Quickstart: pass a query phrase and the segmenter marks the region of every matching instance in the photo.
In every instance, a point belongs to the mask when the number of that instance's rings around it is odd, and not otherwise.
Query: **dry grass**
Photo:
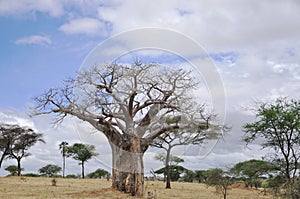
[[[154,182],[148,181],[145,186],[146,190],[146,195],[148,191],[156,193],[158,199],[182,198],[187,199],[221,199],[224,197],[220,194],[216,193],[215,187],[211,187],[204,184],[192,183],[176,182],[172,182],[171,185],[172,189],[165,189],[165,183],[156,181]],[[264,196],[261,190],[248,189],[244,188],[230,188],[228,192],[227,198],[230,199],[270,199],[273,197],[270,195]]]
[[[118,192],[110,188],[112,183],[105,180],[95,179],[56,179],[57,183],[56,186],[52,186],[52,178],[14,177],[5,177],[0,179],[0,199],[30,198],[109,198],[116,199],[135,198],[126,194]],[[154,197],[152,198],[163,199],[177,198],[194,199],[201,199],[222,198],[221,194],[217,194],[214,187],[207,187],[206,185],[195,183],[171,183],[172,189],[170,190],[164,189],[164,183],[157,181],[145,181],[145,198],[147,198],[149,191]],[[237,187],[239,188],[230,188],[227,199],[271,199],[271,195],[265,196],[259,191],[248,189]]]

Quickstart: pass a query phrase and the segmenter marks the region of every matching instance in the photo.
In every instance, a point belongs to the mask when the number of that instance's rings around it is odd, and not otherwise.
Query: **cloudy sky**
[[[28,109],[33,103],[32,97],[39,95],[48,88],[59,86],[66,77],[74,76],[81,66],[86,62],[86,58],[96,46],[114,37],[136,29],[155,28],[175,33],[184,37],[202,47],[208,54],[214,62],[216,69],[222,80],[225,93],[226,113],[226,123],[233,127],[231,131],[214,148],[205,158],[201,152],[195,153],[191,146],[174,151],[186,160],[184,166],[191,169],[205,169],[215,167],[228,167],[238,162],[252,158],[260,158],[264,153],[257,144],[252,145],[247,149],[241,141],[242,134],[241,125],[246,122],[253,121],[253,116],[243,108],[253,104],[256,99],[270,100],[279,96],[288,96],[296,99],[300,99],[300,2],[296,0],[283,1],[279,0],[253,0],[249,1],[231,0],[191,1],[187,2],[182,0],[150,1],[144,1],[66,0],[46,0],[42,1],[28,0],[0,0],[0,28],[1,32],[0,41],[0,88],[1,92],[0,109],[0,121],[4,123],[14,123],[33,127],[39,132],[43,133],[47,144],[38,144],[31,149],[32,155],[22,161],[26,172],[36,172],[39,168],[48,164],[61,164],[61,157],[57,147],[60,142],[66,140],[71,144],[80,141],[85,141],[79,128],[71,117],[58,126],[52,125],[52,116],[44,116],[33,118],[28,118]],[[110,170],[110,150],[105,139],[99,134],[93,134],[100,143],[96,143],[99,154],[98,158],[89,162],[87,166],[87,173],[99,168]],[[161,163],[153,160],[154,149],[150,149],[145,159],[145,172],[161,167]],[[75,160],[67,160],[67,173],[80,173],[80,168]],[[137,40],[143,41],[154,35],[143,34],[127,42],[132,44]],[[155,38],[157,43],[164,44],[166,35],[158,34]],[[180,47],[183,43],[181,39],[172,42],[173,47]],[[6,161],[2,167],[15,163],[12,161]],[[0,175],[8,174],[1,167]],[[210,92],[218,94],[219,90],[213,90],[214,86]],[[117,48],[109,50],[119,52]],[[193,51],[189,49],[187,54]],[[151,56],[156,53],[151,52]]]

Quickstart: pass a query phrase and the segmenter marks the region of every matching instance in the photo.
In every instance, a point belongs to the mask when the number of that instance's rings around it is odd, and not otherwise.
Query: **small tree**
[[[164,182],[166,182],[166,188],[171,188],[170,181],[174,181],[171,178],[171,167],[174,166],[178,165],[180,163],[184,162],[184,159],[180,158],[181,157],[174,156],[170,154],[171,150],[169,150],[169,154],[167,151],[167,154],[161,154],[163,153],[158,154],[154,157],[155,159],[161,161],[166,166],[162,169],[164,169]]]
[[[203,121],[203,122],[199,123],[195,126],[179,130],[177,129],[162,134],[155,139],[151,146],[158,148],[165,149],[166,153],[164,160],[166,171],[165,175],[166,179],[166,188],[171,188],[170,179],[170,165],[171,151],[174,147],[178,146],[187,145],[197,145],[202,143],[206,139],[215,139],[219,137],[219,133],[221,129],[226,127],[209,126],[209,122],[215,117],[213,114],[205,114],[204,110],[205,110],[204,105],[199,108],[199,112]],[[175,116],[173,117],[166,117],[165,122],[170,125],[175,124],[185,119],[180,116]]]
[[[22,175],[21,174],[21,159],[25,157],[27,157],[31,155],[32,154],[28,152],[29,148],[33,146],[37,141],[41,142],[45,143],[45,142],[42,138],[42,134],[35,133],[31,128],[23,127],[17,126],[19,125],[13,125],[3,124],[1,125],[0,126],[0,150],[3,152],[0,161],[0,167],[2,163],[2,162],[5,158],[14,159],[18,160],[17,161],[18,169],[18,176]]]
[[[285,177],[286,181],[286,195],[289,197],[295,198],[299,197],[295,191],[294,187],[297,180],[296,177],[299,170],[300,146],[300,100],[289,100],[286,98],[279,98],[274,101],[266,103],[260,103],[255,110],[257,121],[244,125],[245,136],[244,141],[248,144],[259,138],[263,138],[262,148],[269,148],[274,150],[274,154],[271,158],[273,163],[277,163],[277,166]]]
[[[95,151],[95,146],[93,145],[89,145],[80,143],[76,143],[67,148],[67,154],[73,158],[73,159],[78,160],[80,161],[79,165],[81,165],[82,169],[82,178],[84,178],[85,177],[84,172],[84,163],[91,159],[94,156],[98,155]]]
[[[6,167],[5,170],[11,173],[9,174],[12,176],[13,176],[17,175],[18,171],[18,167],[14,165],[10,165]],[[24,170],[24,168],[21,168],[21,170]]]
[[[193,182],[195,180],[195,176],[196,176],[195,172],[190,170],[186,170],[185,173],[185,175],[183,177],[183,181],[186,182]]]
[[[277,175],[277,176],[269,178],[266,182],[266,187],[268,188],[272,188],[272,193],[275,197],[276,198],[281,195],[282,187],[282,186],[286,181],[285,177],[281,175]]]
[[[208,170],[208,175],[207,182],[205,182],[209,185],[213,185],[217,187],[216,188],[217,193],[221,193],[222,194],[224,199],[226,199],[229,185],[233,184],[232,183],[232,179],[227,175],[229,174],[221,169],[215,168],[217,169],[214,169]]]
[[[59,148],[61,152],[63,159],[63,169],[62,167],[63,175],[63,179],[65,175],[66,158],[67,154],[67,150],[68,142],[64,141],[59,144]]]
[[[196,170],[195,173],[195,179],[200,183],[204,183],[206,182],[208,177],[208,172],[209,174],[208,170]]]
[[[57,166],[58,165],[49,164],[39,169],[39,173],[43,175],[45,175],[49,177],[51,177],[56,174],[62,170],[61,167]]]
[[[245,184],[247,187],[250,186],[255,186],[257,189],[257,183],[256,183],[258,178],[269,173],[273,171],[278,168],[276,167],[270,163],[262,160],[257,160],[253,159],[246,161],[237,163],[231,170],[231,173],[237,176],[245,178]]]
[[[102,169],[97,169],[97,170],[93,172],[88,174],[87,177],[92,178],[109,178],[111,174],[107,171]]]

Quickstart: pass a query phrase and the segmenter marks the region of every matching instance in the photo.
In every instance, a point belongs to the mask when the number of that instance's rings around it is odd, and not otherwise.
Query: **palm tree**
[[[60,150],[63,157],[63,179],[65,175],[65,162],[67,155],[67,148],[68,142],[64,141],[60,143],[59,146],[59,150]]]

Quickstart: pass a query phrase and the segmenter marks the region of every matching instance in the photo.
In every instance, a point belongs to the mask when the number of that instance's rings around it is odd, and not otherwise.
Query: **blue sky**
[[[1,61],[1,90],[6,94],[2,96],[0,107],[9,107],[21,109],[25,110],[26,104],[30,102],[31,98],[49,87],[56,86],[64,79],[68,76],[73,76],[88,52],[75,49],[80,48],[89,39],[82,37],[65,35],[64,33],[58,30],[59,25],[64,23],[64,19],[51,18],[45,13],[39,13],[34,17],[30,17],[25,14],[24,18],[11,16],[12,17],[0,17],[0,23],[2,35],[0,39],[1,45],[0,55]]]
[[[33,97],[38,95],[48,88],[59,86],[66,77],[74,76],[86,57],[98,44],[115,35],[139,28],[162,28],[175,31],[186,36],[201,45],[214,60],[219,73],[223,81],[226,97],[227,123],[232,124],[233,130],[215,149],[207,159],[201,160],[191,157],[187,158],[185,166],[192,169],[221,166],[225,167],[242,160],[259,157],[265,153],[257,145],[253,145],[254,152],[245,148],[241,141],[241,124],[254,118],[242,108],[253,104],[253,99],[262,99],[266,100],[281,96],[288,96],[299,99],[300,95],[300,3],[296,0],[278,1],[280,0],[252,1],[227,0],[221,1],[183,1],[179,0],[153,1],[136,1],[76,0],[72,1],[64,0],[47,0],[43,1],[27,0],[1,0],[0,5],[0,88],[1,92],[0,109],[0,116],[1,122],[18,123],[31,126],[44,134],[48,141],[46,145],[36,145],[37,152],[31,157],[24,161],[25,171],[34,172],[47,163],[53,163],[60,164],[61,159],[56,147],[59,142],[65,139],[74,142],[80,139],[74,130],[72,121],[68,120],[59,127],[51,127],[51,117],[29,118],[27,113]],[[90,171],[110,160],[110,156],[100,156],[102,161],[91,161]],[[160,167],[161,163],[148,159],[145,165],[147,169]],[[108,154],[109,150],[103,141],[99,146],[100,154]],[[70,160],[70,173],[76,173],[78,165]],[[2,168],[0,174],[6,175]],[[150,157],[153,153],[149,151]]]

